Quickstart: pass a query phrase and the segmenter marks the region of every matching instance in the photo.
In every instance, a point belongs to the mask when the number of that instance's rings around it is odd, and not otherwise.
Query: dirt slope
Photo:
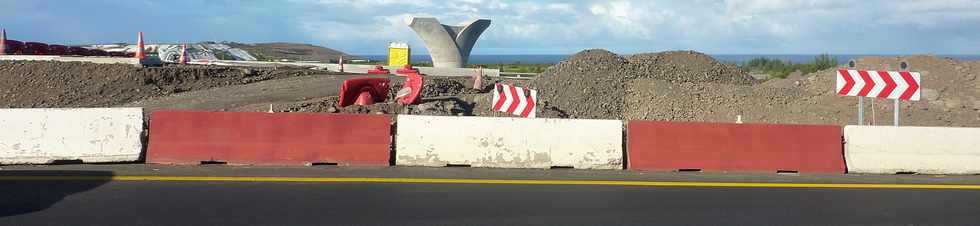
[[[246,84],[260,81],[313,74],[317,72],[311,70],[282,68],[274,69],[197,66],[176,66],[141,68],[130,65],[112,64],[98,64],[75,62],[21,62],[1,61],[0,66],[0,108],[51,107],[102,107],[115,106],[147,98],[165,96],[183,92],[239,84]]]

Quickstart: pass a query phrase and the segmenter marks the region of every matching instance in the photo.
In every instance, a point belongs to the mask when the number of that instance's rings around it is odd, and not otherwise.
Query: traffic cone
[[[187,64],[188,62],[187,50],[187,46],[186,44],[182,44],[182,46],[180,54],[178,61],[179,64]]]
[[[360,105],[364,106],[369,105],[373,105],[375,102],[373,96],[372,96],[369,88],[364,88],[358,96],[358,97],[355,101],[354,105]]]
[[[134,57],[138,59],[145,59],[146,57],[144,47],[143,32],[138,32],[137,49]]]
[[[0,55],[6,55],[6,34],[5,29],[0,29]]]
[[[340,55],[338,62],[339,64],[340,72],[344,72],[344,64],[343,55]]]

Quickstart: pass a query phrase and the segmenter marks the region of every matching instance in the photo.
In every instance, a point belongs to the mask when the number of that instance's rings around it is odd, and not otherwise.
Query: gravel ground
[[[758,81],[733,65],[720,63],[706,55],[691,51],[677,51],[619,56],[603,49],[584,50],[549,68],[532,80],[501,79],[503,83],[534,88],[539,92],[538,117],[567,118],[732,122],[739,116],[747,123],[833,124],[856,124],[857,98],[836,96],[834,69],[803,75],[796,72],[786,79]],[[131,66],[62,62],[8,62],[0,62],[0,108],[144,106],[155,108],[182,107],[192,109],[226,111],[265,111],[271,103],[276,111],[301,112],[491,116],[506,116],[490,111],[493,80],[486,80],[482,89],[472,89],[470,77],[426,77],[420,105],[400,106],[391,101],[370,106],[337,107],[336,89],[349,76],[298,68],[253,68],[198,66],[169,66],[153,68],[140,68]],[[869,57],[858,60],[858,69],[896,70],[899,60],[909,60],[912,70],[922,73],[922,101],[902,102],[901,117],[902,125],[929,126],[980,126],[980,61],[961,61],[925,55],[903,57]],[[892,125],[892,100],[868,100],[865,108],[867,123]],[[392,93],[401,88],[401,79],[393,76]]]

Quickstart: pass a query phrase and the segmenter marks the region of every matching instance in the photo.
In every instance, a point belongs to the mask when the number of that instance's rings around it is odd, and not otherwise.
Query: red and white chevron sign
[[[508,113],[526,118],[534,118],[535,116],[537,99],[536,98],[536,90],[527,89],[510,85],[501,84],[497,84],[494,86],[493,99],[493,103],[492,110]]]
[[[837,82],[836,89],[838,94],[842,96],[849,96],[872,97],[890,99],[911,100],[916,101],[920,99],[920,73],[916,72],[911,72],[852,70],[841,69],[837,71]]]

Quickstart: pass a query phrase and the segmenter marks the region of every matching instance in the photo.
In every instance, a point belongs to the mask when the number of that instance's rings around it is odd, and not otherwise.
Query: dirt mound
[[[796,74],[790,78],[771,80],[761,84],[747,85],[715,83],[675,83],[654,79],[639,79],[630,84],[631,93],[627,94],[624,119],[688,121],[734,122],[739,115],[745,123],[829,124],[842,125],[857,123],[857,97],[841,97],[834,92],[836,87],[835,68],[801,76]],[[901,57],[869,57],[858,60],[858,69],[897,70],[898,61],[905,58],[912,66],[912,71],[922,72],[922,101],[901,101],[901,125],[916,126],[980,126],[980,80],[977,76],[980,72],[980,62],[959,61],[928,56]],[[893,101],[889,100],[867,98],[865,102],[865,123],[877,125],[892,125]]]
[[[580,52],[561,62],[547,69],[532,82],[532,87],[538,89],[539,108],[549,109],[564,113],[568,118],[591,118],[595,119],[608,118],[619,118],[622,114],[625,78],[619,72],[625,61],[614,53],[599,49],[593,49]]]
[[[636,79],[654,79],[677,83],[694,82],[701,83],[706,82],[728,84],[752,84],[757,83],[747,73],[733,65],[723,64],[702,53],[690,51],[679,51],[639,54],[623,58],[609,51],[596,49],[583,51],[556,65],[549,68],[534,81],[534,87],[538,88],[544,108],[563,113],[568,117],[576,118],[619,119],[624,117],[624,109],[633,106],[624,106],[624,99],[632,90],[628,88]]]
[[[910,71],[921,72],[921,101],[902,101],[901,117],[900,121],[902,125],[934,126],[967,126],[976,127],[980,126],[980,77],[980,61],[961,61],[929,55],[918,55],[906,57],[869,57],[858,59],[857,68],[872,70],[898,70],[899,63],[902,59],[909,61]],[[815,106],[807,106],[803,104],[786,106],[793,109],[806,108],[817,108],[843,112],[838,116],[847,120],[835,122],[824,122],[833,124],[856,123],[857,97],[840,97],[835,93],[836,83],[835,70],[825,70],[807,76],[802,84],[802,88],[810,98],[822,100]],[[865,119],[877,125],[890,125],[892,121],[893,105],[892,100],[886,100],[867,98],[865,104]]]
[[[732,64],[724,64],[705,54],[693,51],[667,51],[669,52],[649,53],[632,55],[625,58],[626,64],[621,68],[621,73],[629,79],[638,79],[649,78],[665,80],[677,82],[707,82],[731,84],[752,84],[756,82],[747,72]]]
[[[466,77],[461,77],[459,78],[429,78],[424,81],[422,96],[426,97],[453,96],[463,94],[470,94],[485,93],[487,89],[476,90],[471,88],[472,82],[470,78]],[[469,83],[469,85],[465,84]]]
[[[51,107],[104,107],[118,105],[151,97],[164,96],[187,91],[204,89],[237,84],[245,84],[272,79],[311,74],[315,72],[303,69],[261,69],[205,66],[174,66],[147,68],[141,68],[130,65],[112,64],[98,64],[75,62],[19,62],[5,61],[0,63],[0,108]]]

